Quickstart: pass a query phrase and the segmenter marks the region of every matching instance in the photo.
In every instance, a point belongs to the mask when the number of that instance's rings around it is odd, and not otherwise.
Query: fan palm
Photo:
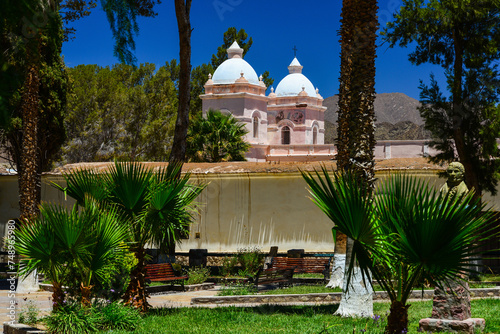
[[[378,188],[377,197],[369,196],[363,189],[362,180],[348,173],[343,175],[334,172],[333,180],[323,166],[322,172],[302,173],[310,188],[312,199],[318,206],[335,224],[334,229],[345,234],[353,240],[353,245],[347,279],[350,280],[356,261],[367,279],[371,282],[371,274],[388,294],[391,301],[390,313],[386,330],[390,334],[403,332],[407,328],[408,320],[408,298],[418,283],[423,279],[437,285],[446,280],[459,281],[463,273],[472,272],[471,261],[480,255],[478,244],[483,240],[492,236],[490,225],[491,216],[488,212],[481,214],[484,205],[474,199],[472,192],[457,199],[433,190],[428,184],[408,175],[397,174],[389,176]]]
[[[233,116],[224,114],[217,110],[215,111],[210,109],[207,113],[205,118],[198,118],[193,121],[188,131],[187,146],[187,155],[190,161],[197,162],[245,161],[245,152],[249,150],[250,145],[243,138],[248,132],[243,123],[239,123]]]
[[[180,233],[188,232],[189,226],[192,220],[191,211],[194,200],[205,187],[188,184],[190,175],[186,174],[181,177],[177,177],[180,173],[182,165],[172,165],[156,172],[138,163],[121,163],[115,162],[114,167],[107,173],[99,173],[89,170],[81,170],[65,175],[67,187],[56,186],[75,199],[79,205],[84,205],[86,196],[100,204],[104,212],[109,205],[115,207],[122,220],[127,223],[128,233],[131,244],[131,250],[135,253],[138,263],[131,272],[131,280],[124,297],[126,302],[144,311],[149,308],[145,286],[146,244],[151,243],[157,245],[164,249],[170,247],[176,240]]]
[[[54,288],[53,297],[54,308],[61,306],[64,301],[64,295],[62,287],[65,276],[71,267],[77,268],[77,272],[80,278],[80,288],[82,296],[82,304],[86,306],[90,305],[91,292],[93,283],[102,279],[112,264],[115,257],[120,255],[128,233],[119,223],[116,216],[115,210],[107,210],[106,214],[101,214],[90,205],[80,212],[75,206],[69,213],[66,208],[53,205],[43,204],[40,208],[40,215],[27,221],[17,233],[16,251],[22,256],[20,264],[20,274],[29,275],[36,270],[49,278]]]

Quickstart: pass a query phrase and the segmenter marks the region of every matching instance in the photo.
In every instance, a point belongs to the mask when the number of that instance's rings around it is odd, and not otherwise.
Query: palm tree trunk
[[[464,133],[462,129],[462,123],[465,117],[463,107],[463,92],[462,88],[463,80],[463,60],[462,33],[459,28],[455,28],[453,34],[455,58],[454,57],[453,80],[452,95],[453,101],[452,105],[454,117],[453,118],[453,138],[459,159],[465,169],[465,182],[469,190],[475,190],[474,195],[475,199],[480,199],[482,190],[479,184],[479,180],[473,163],[469,157],[470,155],[467,150]]]
[[[82,297],[81,303],[82,307],[90,307],[91,305],[91,292],[93,285],[85,286],[82,281],[81,284],[80,289]]]
[[[388,323],[386,329],[386,333],[391,334],[395,334],[406,333],[408,326],[408,309],[411,305],[406,305],[399,301],[396,300],[391,302],[390,313],[388,317]]]
[[[338,120],[339,126],[337,142],[338,154],[337,163],[340,170],[350,169],[357,172],[372,186],[374,180],[374,157],[373,153],[375,145],[374,128],[375,117],[374,108],[375,91],[374,86],[375,82],[376,32],[378,27],[377,10],[377,0],[343,0],[341,27],[340,33],[341,37],[341,72],[340,76]]]
[[[52,282],[53,290],[52,298],[53,308],[54,311],[58,309],[63,306],[64,302],[64,297],[65,297],[61,284],[57,282]]]
[[[38,214],[38,206],[40,194],[40,187],[41,177],[38,172],[38,152],[37,148],[39,107],[39,82],[38,69],[36,65],[32,65],[27,74],[24,87],[22,107],[23,139],[23,149],[21,152],[21,166],[18,166],[19,172],[20,217],[21,222],[22,221]]]
[[[335,315],[339,315],[345,317],[371,317],[373,314],[373,290],[369,282],[364,282],[362,276],[360,268],[354,263],[354,269],[348,286],[347,283],[347,271],[349,267],[354,243],[352,239],[347,238],[346,253],[346,261],[343,288],[341,300],[339,307],[335,313]]]
[[[138,309],[142,312],[147,312],[151,305],[148,303],[147,299],[149,295],[146,290],[145,273],[145,267],[146,263],[145,256],[145,249],[142,247],[140,247],[136,249],[135,248],[134,252],[138,262],[130,274],[130,282],[128,286],[124,296],[124,300],[125,304],[132,306]]]

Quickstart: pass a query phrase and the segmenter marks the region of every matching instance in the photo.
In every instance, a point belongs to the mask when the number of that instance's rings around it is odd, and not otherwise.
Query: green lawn
[[[337,308],[338,304],[315,306],[272,306],[268,305],[252,308],[223,307],[211,309],[207,308],[171,308],[155,309],[142,319],[134,333],[141,334],[178,333],[197,333],[204,334],[209,333],[220,334],[229,333],[233,334],[288,333],[306,334],[345,333],[361,333],[366,329],[366,333],[383,333],[389,306],[389,303],[374,303],[374,313],[381,316],[379,320],[369,319],[353,319],[331,316]],[[482,317],[486,319],[487,326],[485,333],[491,334],[500,332],[500,300],[490,299],[472,300],[472,309],[473,317]],[[432,301],[414,302],[409,310],[410,325],[408,333],[417,333],[418,320],[431,315]],[[131,333],[122,331],[113,331],[107,333]]]

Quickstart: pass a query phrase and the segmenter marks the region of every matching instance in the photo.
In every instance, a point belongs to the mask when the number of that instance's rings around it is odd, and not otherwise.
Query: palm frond
[[[92,197],[98,202],[102,201],[109,195],[103,182],[104,180],[100,174],[93,170],[86,169],[82,169],[63,175],[67,185],[66,187],[62,187],[54,183],[52,185],[76,200],[79,205],[83,205],[86,197]]]
[[[120,162],[115,162],[114,168],[106,175],[107,185],[110,189],[110,193],[109,198],[110,202],[121,207],[123,211],[127,213],[131,217],[133,217],[142,211],[147,206],[149,193],[148,190],[150,186],[153,173],[143,165],[139,163],[129,162],[124,163]]]
[[[377,252],[377,245],[382,239],[377,232],[378,227],[375,221],[374,211],[367,188],[360,184],[361,180],[351,173],[347,173],[343,175],[333,171],[333,180],[324,166],[322,166],[321,174],[316,170],[314,174],[307,172],[301,171],[303,177],[310,187],[311,200],[335,223],[334,229],[343,233],[353,240],[353,249],[349,263],[347,279],[347,285],[348,287],[355,264],[359,266],[361,270],[363,279],[371,277],[370,271],[375,270],[373,266],[373,262],[370,256],[370,252]]]

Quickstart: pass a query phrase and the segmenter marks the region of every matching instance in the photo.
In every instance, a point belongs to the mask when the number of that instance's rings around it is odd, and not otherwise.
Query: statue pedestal
[[[485,319],[479,318],[471,318],[464,320],[452,320],[444,319],[427,318],[419,320],[419,330],[425,333],[428,332],[448,332],[467,333],[474,334],[478,330],[483,331],[485,327]]]
[[[449,281],[446,286],[445,290],[436,287],[434,291],[433,304],[433,308],[431,318],[427,318],[419,320],[419,329],[424,332],[442,332],[442,331],[474,334],[478,330],[482,331],[485,327],[485,320],[481,318],[471,318],[470,296],[468,283],[464,282],[462,285]]]

